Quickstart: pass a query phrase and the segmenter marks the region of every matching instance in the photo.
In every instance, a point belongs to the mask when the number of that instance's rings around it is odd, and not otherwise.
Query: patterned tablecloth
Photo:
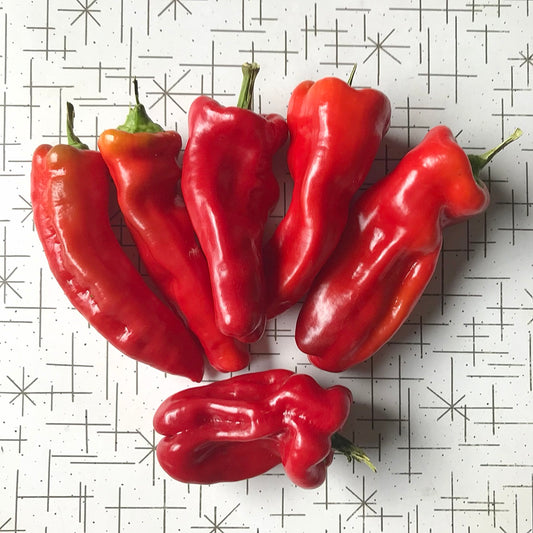
[[[67,533],[212,531],[410,533],[531,532],[533,525],[533,389],[532,366],[533,281],[533,181],[533,3],[528,0],[453,0],[313,1],[285,2],[274,0],[3,0],[0,13],[0,532]],[[122,123],[132,98],[131,80],[139,78],[142,98],[153,119],[187,138],[187,110],[195,97],[206,93],[228,106],[235,103],[240,84],[240,64],[253,59],[261,65],[255,93],[255,110],[285,114],[290,91],[302,80],[334,75],[346,80],[355,61],[358,65],[354,86],[375,86],[390,96],[393,121],[366,184],[379,179],[436,124],[448,124],[466,152],[482,153],[521,126],[525,134],[482,172],[493,197],[487,213],[447,230],[437,270],[417,307],[396,336],[373,359],[337,376],[312,368],[293,342],[296,308],[269,322],[265,338],[252,346],[252,371],[278,366],[312,374],[323,385],[339,383],[351,388],[356,401],[344,432],[366,449],[379,472],[335,458],[324,485],[313,491],[292,486],[280,468],[245,482],[207,486],[181,484],[164,475],[153,453],[158,439],[152,428],[152,414],[163,399],[190,383],[137,364],[110,347],[69,304],[50,272],[32,222],[29,178],[31,154],[38,144],[65,142],[66,100],[77,106],[77,134],[93,148],[100,131]],[[277,167],[283,195],[269,222],[269,232],[280,219],[290,197],[291,181],[282,160]],[[122,243],[135,261],[135,250],[118,212],[111,219]],[[211,371],[205,380],[220,378]]]

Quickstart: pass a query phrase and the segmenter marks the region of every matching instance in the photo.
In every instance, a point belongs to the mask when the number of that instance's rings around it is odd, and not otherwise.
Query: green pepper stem
[[[130,133],[136,133],[143,132],[154,133],[164,131],[162,127],[151,120],[146,111],[144,105],[140,103],[139,94],[138,82],[136,78],[134,78],[133,83],[135,99],[135,105],[130,110],[123,125],[117,127],[117,129]]]
[[[498,153],[511,143],[519,138],[523,133],[521,129],[517,128],[514,133],[497,146],[481,155],[468,155],[474,177],[478,179],[481,171],[494,157]]]
[[[135,101],[137,106],[142,105],[140,104],[139,95],[139,87],[137,78],[135,77],[133,80],[134,93]]]
[[[334,433],[331,438],[332,448],[344,454],[350,463],[353,460],[366,464],[372,471],[376,472],[377,470],[365,452],[344,436],[338,433]]]
[[[358,66],[357,63],[354,63],[354,64],[348,79],[347,82],[349,86],[352,86],[353,81],[355,73],[356,73],[357,67]]]
[[[89,149],[89,147],[79,139],[79,137],[75,135],[73,126],[75,114],[74,107],[71,102],[67,102],[67,119],[66,124],[68,144],[76,148],[83,150]]]
[[[254,62],[252,63],[243,63],[242,68],[243,78],[240,93],[238,98],[237,107],[248,110],[251,109],[253,99],[253,95],[255,80],[260,69],[259,65]]]

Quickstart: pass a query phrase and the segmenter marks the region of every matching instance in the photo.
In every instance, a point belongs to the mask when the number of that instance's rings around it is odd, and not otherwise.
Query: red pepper
[[[477,175],[498,151],[521,134],[519,130],[503,144],[481,156],[467,156],[456,142],[450,130],[442,125],[432,129],[420,144],[406,155],[391,173],[364,192],[352,207],[348,223],[337,248],[313,284],[299,315],[295,334],[297,344],[315,366],[334,372],[342,371],[370,357],[391,338],[411,312],[432,276],[441,250],[443,228],[482,212],[489,205],[489,192]]]
[[[279,187],[272,170],[272,157],[287,139],[287,128],[285,120],[277,114],[262,116],[250,110],[253,82],[259,68],[255,64],[243,66],[244,77],[242,90],[237,107],[224,107],[209,97],[201,96],[194,101],[189,112],[189,137],[183,161],[182,190],[193,224],[208,262],[215,304],[217,323],[222,332],[247,342],[256,341],[263,334],[266,322],[264,277],[262,255],[262,242],[266,220],[279,195]]]
[[[390,102],[384,94],[373,89],[355,89],[351,87],[353,70],[348,83],[332,76],[315,82],[305,81],[296,87],[289,101],[287,119],[291,140],[288,152],[288,166],[294,181],[292,198],[286,214],[265,247],[264,257],[269,297],[267,316],[272,317],[289,308],[304,296],[319,271],[335,247],[346,224],[350,201],[368,173],[382,139],[389,127],[391,111]]]
[[[157,445],[157,457],[163,469],[172,477],[182,482],[206,484],[247,479],[264,473],[281,463],[290,479],[303,488],[315,488],[325,481],[326,470],[333,458],[333,444],[348,457],[373,467],[365,453],[337,433],[347,419],[352,401],[351,391],[338,385],[325,390],[311,377],[286,370],[275,369],[267,371],[245,374],[203,386],[182,390],[164,401],[154,415],[154,429],[166,437]]]
[[[174,131],[166,131],[150,120],[143,105],[138,101],[138,87],[135,79],[136,106],[131,109],[125,124],[117,129],[106,130],[99,137],[98,145],[117,188],[119,206],[148,272],[166,298],[185,318],[188,325],[198,338],[204,348],[207,358],[215,369],[226,372],[239,370],[247,366],[250,358],[246,346],[220,332],[215,322],[214,307],[207,262],[198,242],[180,191],[181,172],[177,159],[182,144],[180,135]]]
[[[185,376],[199,382],[203,374],[203,354],[200,346],[182,321],[150,289],[122,249],[112,230],[108,214],[109,188],[109,172],[99,152],[87,149],[72,132],[73,109],[69,103],[67,128],[70,145],[40,145],[33,155],[31,175],[31,195],[35,226],[53,275],[75,308],[113,345],[128,356],[166,372]]]

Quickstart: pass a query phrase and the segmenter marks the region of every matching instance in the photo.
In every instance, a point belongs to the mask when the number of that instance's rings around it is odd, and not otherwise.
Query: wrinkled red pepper
[[[481,156],[467,156],[457,143],[450,130],[442,125],[431,129],[422,142],[405,156],[391,173],[364,192],[353,205],[345,231],[336,249],[313,284],[298,317],[295,336],[299,348],[306,353],[313,364],[325,370],[336,372],[342,371],[370,357],[391,338],[411,312],[432,276],[441,250],[443,228],[482,212],[489,205],[489,192],[477,175],[496,153],[521,134],[520,130],[498,147]]]
[[[239,370],[247,366],[249,359],[247,347],[234,339],[222,334],[216,325],[213,300],[207,262],[199,244],[181,194],[180,185],[181,172],[177,159],[182,143],[180,135],[174,131],[165,131],[149,118],[144,107],[138,100],[138,85],[134,81],[136,105],[131,109],[125,124],[117,129],[106,130],[99,136],[98,145],[116,186],[119,206],[148,272],[166,298],[185,319],[188,325],[198,338],[211,365],[218,370],[226,372]]]
[[[256,64],[246,64],[243,68],[244,77],[241,93],[237,107],[224,107],[209,97],[201,96],[194,101],[189,112],[189,137],[183,157],[182,188],[185,201],[202,248],[208,261],[218,326],[223,333],[247,342],[256,341],[263,334],[266,322],[266,303],[262,254],[262,243],[266,221],[279,196],[279,187],[272,170],[272,157],[287,139],[287,124],[280,115],[274,114],[263,116],[250,110],[254,78],[259,70]]]
[[[390,102],[385,95],[375,89],[356,89],[351,87],[354,70],[347,83],[335,77],[327,77],[316,82],[304,81],[293,91],[288,105],[287,121],[291,139],[287,157],[289,170],[294,181],[292,197],[287,212],[264,249],[265,268],[269,298],[267,316],[272,317],[289,308],[304,296],[319,271],[335,247],[346,224],[350,201],[368,173],[382,139],[389,127],[391,112]]]
[[[109,187],[110,180],[108,170],[99,152],[89,150],[72,132],[73,108],[69,103],[67,128],[69,145],[40,145],[34,153],[31,172],[31,196],[35,226],[51,270],[66,295],[74,306],[109,342],[126,355],[165,372],[184,376],[199,382],[203,374],[203,354],[200,346],[182,321],[150,289],[122,249],[113,232],[108,215]]]
[[[350,389],[337,385],[325,390],[311,377],[286,370],[276,369],[262,372],[244,374],[221,381],[180,391],[164,401],[154,415],[154,429],[166,437],[157,445],[157,457],[163,469],[172,477],[182,482],[206,484],[247,479],[264,473],[281,463],[288,476],[295,484],[305,488],[315,488],[325,481],[326,470],[333,458],[333,445],[348,457],[373,467],[365,453],[337,433],[347,419],[352,401]]]

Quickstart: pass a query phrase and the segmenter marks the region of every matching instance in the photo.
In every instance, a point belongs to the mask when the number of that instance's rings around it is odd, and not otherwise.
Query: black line
[[[4,20],[4,83],[7,84],[8,80],[8,74],[7,76],[8,70],[7,66],[8,64],[8,18],[7,13],[5,13]]]
[[[47,477],[47,491],[46,498],[47,502],[46,507],[47,512],[51,511],[50,510],[50,498],[51,476],[51,462],[52,454],[51,456],[51,451],[49,448],[48,455]]]

